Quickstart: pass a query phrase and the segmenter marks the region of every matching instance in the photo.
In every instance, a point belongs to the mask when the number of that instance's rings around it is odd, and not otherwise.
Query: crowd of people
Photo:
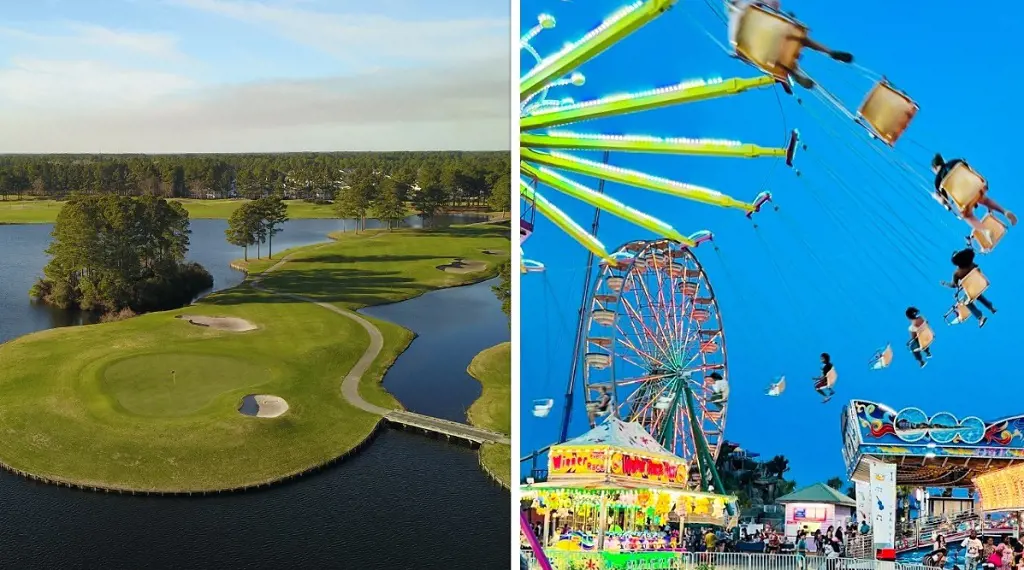
[[[987,537],[983,542],[976,531],[972,530],[969,535],[958,545],[963,552],[966,570],[1024,570],[1024,543],[1012,536],[1007,536],[997,545],[993,536]],[[924,565],[937,568],[945,568],[951,556],[955,561],[959,550],[947,544],[943,535],[937,535],[933,545],[933,551],[926,556],[923,561]],[[952,570],[962,570],[955,563]]]

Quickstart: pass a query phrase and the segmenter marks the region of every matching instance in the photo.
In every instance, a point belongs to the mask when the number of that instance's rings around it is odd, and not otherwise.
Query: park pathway
[[[390,423],[413,427],[441,434],[450,437],[456,437],[476,443],[494,443],[511,444],[508,436],[473,426],[402,410],[394,410],[381,407],[366,401],[359,393],[359,385],[362,377],[379,355],[383,348],[383,336],[377,327],[357,313],[340,308],[332,304],[304,296],[269,289],[262,286],[262,280],[269,274],[284,266],[297,251],[282,258],[276,263],[253,278],[251,284],[254,288],[274,294],[313,304],[354,321],[360,325],[370,335],[370,344],[342,381],[341,390],[343,398],[352,405],[367,412],[382,416]],[[329,242],[311,248],[318,249],[329,244]]]

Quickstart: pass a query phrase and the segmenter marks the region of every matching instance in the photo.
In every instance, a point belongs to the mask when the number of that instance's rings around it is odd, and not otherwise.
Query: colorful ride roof
[[[591,486],[598,482],[621,482],[625,486],[635,487],[636,481],[647,481],[651,486],[687,489],[689,479],[689,465],[686,460],[670,453],[648,434],[642,426],[636,423],[628,423],[612,417],[585,434],[561,444],[552,446],[549,451],[548,480],[553,486],[572,482],[584,486]]]
[[[854,399],[843,412],[841,419],[844,444],[843,452],[848,477],[864,481],[868,475],[867,457],[897,465],[897,482],[902,485],[937,486],[971,486],[973,477],[1024,461],[1024,415],[986,421],[974,416],[959,418],[948,412],[940,412],[929,415],[919,408],[909,407],[898,411],[883,404]]]

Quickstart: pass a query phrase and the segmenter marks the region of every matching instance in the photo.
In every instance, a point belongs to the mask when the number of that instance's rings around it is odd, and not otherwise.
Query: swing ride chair
[[[884,349],[878,350],[869,362],[872,369],[882,369],[888,367],[892,362],[894,355],[891,345],[886,345]]]
[[[935,333],[928,323],[925,323],[917,332],[917,338],[919,345],[917,352],[922,352],[928,350],[934,342],[935,337]]]
[[[919,110],[919,106],[905,93],[897,89],[884,78],[877,83],[864,100],[857,113],[860,122],[869,129],[871,135],[892,147],[907,129],[910,123]]]
[[[802,41],[808,37],[809,28],[796,20],[762,4],[757,3],[748,5],[741,17],[737,30],[734,47],[737,56],[765,72],[786,85],[790,84],[790,70],[796,70],[803,46]]]
[[[958,213],[962,216],[964,211],[975,208],[988,190],[988,183],[983,177],[966,164],[961,162],[955,165],[941,182],[940,187],[947,194],[957,207]],[[981,220],[983,227],[990,232],[991,240],[976,230],[972,231],[971,238],[977,242],[982,253],[987,253],[994,249],[1006,234],[1007,226],[989,211]]]
[[[946,322],[951,325],[958,324],[963,322],[970,318],[971,314],[967,306],[971,303],[975,302],[989,288],[990,283],[986,276],[981,272],[979,268],[975,268],[962,279],[959,284],[959,288],[956,293],[957,299],[955,305],[945,314]]]

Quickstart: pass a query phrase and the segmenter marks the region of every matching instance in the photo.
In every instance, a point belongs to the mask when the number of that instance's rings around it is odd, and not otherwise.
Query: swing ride
[[[545,57],[531,43],[543,32],[556,27],[555,17],[543,14],[521,40],[521,49],[535,61],[520,80],[520,148],[521,246],[524,250],[523,273],[545,273],[544,261],[524,257],[533,234],[554,225],[586,250],[588,259],[559,438],[521,460],[534,462],[534,490],[548,471],[536,469],[537,459],[567,441],[573,409],[586,411],[593,429],[613,423],[644,430],[660,447],[690,465],[686,488],[699,493],[725,493],[714,463],[722,446],[729,407],[730,375],[721,309],[707,272],[696,253],[702,243],[715,242],[709,230],[687,233],[604,192],[605,185],[664,194],[687,202],[741,212],[749,219],[763,210],[780,212],[775,195],[761,188],[748,200],[702,186],[611,164],[612,152],[716,158],[767,158],[786,163],[805,185],[812,179],[794,168],[796,151],[808,151],[797,130],[787,130],[785,144],[775,147],[729,140],[672,137],[569,130],[575,124],[765,90],[780,84],[792,95],[794,74],[810,28],[784,13],[758,3],[748,4],[733,37],[734,55],[766,74],[758,77],[694,79],[663,87],[580,101],[562,95],[586,81],[579,67],[675,6],[676,0],[637,0],[622,8],[582,38]],[[869,197],[866,190],[853,190],[814,150],[807,153],[820,171],[832,177],[833,192],[845,192],[867,216],[885,211],[875,223],[882,238],[926,251],[951,230],[950,218],[931,203],[940,192],[948,194],[954,215],[966,222],[989,188],[984,178],[965,164],[955,166],[934,185],[918,160],[907,156],[908,130],[919,111],[919,104],[889,80],[857,66],[872,82],[855,111],[815,79],[807,93],[848,130],[836,133],[814,115],[828,139],[844,145],[896,194],[902,195],[925,223],[910,223],[882,196]],[[952,325],[967,318],[990,282],[977,268],[957,283],[956,303],[945,320]],[[631,241],[609,250],[598,238],[599,218],[605,212],[654,237]],[[979,254],[991,253],[1004,240],[1008,226],[988,212],[967,239]],[[574,201],[594,208],[594,220],[589,231],[555,205],[557,199]],[[887,370],[897,358],[891,342],[863,348],[879,347],[868,363],[871,370]],[[926,353],[936,336],[925,320],[906,349]],[[547,396],[533,401],[532,415],[549,419],[557,401]],[[765,388],[764,396],[783,397],[787,377],[779,375]],[[871,266],[879,278],[903,287],[907,279],[891,276],[892,268]],[[826,202],[823,206],[837,228],[847,231],[844,214],[833,212]],[[905,263],[927,280],[933,279],[917,258]],[[834,367],[821,378],[830,391],[838,376]],[[591,506],[597,495],[572,491]],[[800,238],[813,260],[820,263],[812,245]],[[598,180],[596,188],[575,180],[582,177]],[[587,152],[602,152],[600,161],[585,157]],[[796,103],[812,116],[813,110],[799,98]],[[892,297],[893,291],[881,291],[876,298]],[[607,479],[602,479],[601,493],[609,491]],[[874,279],[864,288],[879,288]],[[868,161],[881,157],[882,167]]]

